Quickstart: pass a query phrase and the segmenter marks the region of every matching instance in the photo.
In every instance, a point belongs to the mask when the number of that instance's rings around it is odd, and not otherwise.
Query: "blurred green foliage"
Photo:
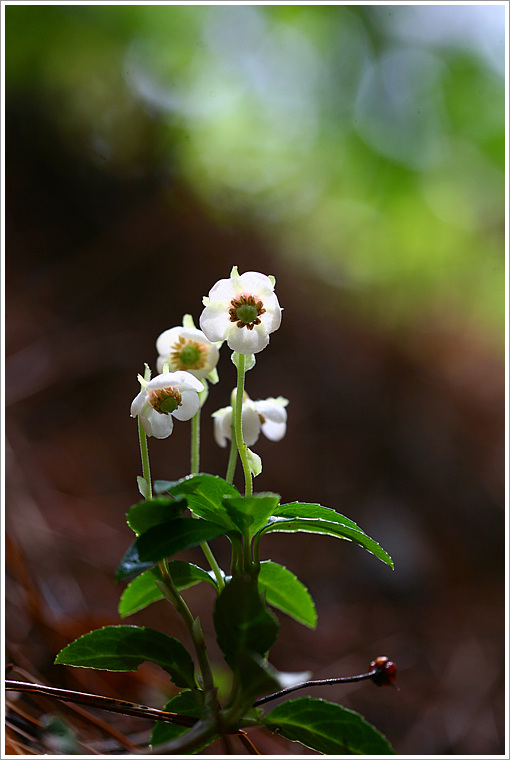
[[[503,333],[504,297],[504,6],[320,5],[250,6],[210,5],[11,5],[6,7],[6,98],[35,97],[64,141],[108,172],[136,174],[160,167],[182,176],[220,218],[232,220],[241,215],[269,237],[288,263],[309,269],[339,287],[344,304],[392,327],[427,318],[465,322],[499,339]]]

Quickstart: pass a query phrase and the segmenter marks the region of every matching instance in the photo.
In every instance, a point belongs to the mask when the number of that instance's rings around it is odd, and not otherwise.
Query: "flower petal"
[[[173,420],[170,414],[161,414],[151,408],[146,415],[141,415],[140,420],[143,427],[148,436],[151,436],[157,439],[163,439],[171,435],[173,428]]]
[[[232,428],[232,406],[217,410],[213,415],[214,419],[214,436],[217,443],[220,447],[225,448],[227,444],[227,440],[231,440]]]
[[[200,325],[201,329],[209,340],[213,342],[224,341],[226,330],[231,323],[229,313],[230,301],[218,301],[205,308],[200,317]]]
[[[251,295],[256,295],[263,300],[274,292],[274,287],[269,277],[261,273],[250,271],[242,274],[239,279],[243,289],[242,292]]]
[[[281,440],[286,435],[287,422],[276,422],[267,418],[261,427],[263,433],[269,440],[273,441],[277,441]]]
[[[131,417],[135,417],[139,415],[142,411],[142,409],[146,401],[147,395],[145,389],[141,390],[132,402],[130,411]]]
[[[227,343],[231,349],[241,354],[254,354],[259,352],[265,348],[269,342],[269,336],[265,327],[262,323],[249,330],[245,327],[240,328],[234,323],[231,322],[226,334]]]
[[[199,408],[199,397],[195,390],[191,389],[192,390],[182,390],[181,392],[182,404],[170,414],[178,420],[185,421],[191,419],[197,412]]]

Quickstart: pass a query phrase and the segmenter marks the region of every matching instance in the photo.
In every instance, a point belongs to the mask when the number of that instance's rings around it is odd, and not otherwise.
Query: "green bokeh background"
[[[348,6],[279,5],[67,6],[7,7],[6,95],[36,90],[64,142],[102,164],[107,172],[134,174],[156,166],[178,172],[220,217],[250,216],[276,244],[289,266],[301,266],[338,285],[344,304],[392,327],[427,318],[443,318],[476,324],[491,341],[502,343],[504,306],[504,39],[504,6]]]

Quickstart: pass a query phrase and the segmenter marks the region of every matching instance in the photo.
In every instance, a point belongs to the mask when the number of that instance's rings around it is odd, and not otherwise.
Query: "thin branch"
[[[370,679],[377,675],[379,671],[377,667],[367,673],[353,676],[335,678],[318,680],[312,680],[300,683],[256,700],[252,705],[256,707],[290,693],[310,686],[327,685],[342,683],[347,683]]]
[[[197,722],[197,718],[182,715],[108,697],[73,691],[42,685],[16,681],[6,680],[6,689],[20,692],[38,694],[56,698],[62,701],[85,705],[121,714],[144,718],[151,720],[173,723],[182,726],[191,727]]]

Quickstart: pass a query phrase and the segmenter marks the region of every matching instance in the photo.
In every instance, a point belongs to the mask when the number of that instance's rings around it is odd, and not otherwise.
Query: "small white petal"
[[[219,301],[230,302],[240,292],[239,287],[239,282],[240,278],[227,278],[225,279],[221,279],[210,289],[208,296],[210,305]]]
[[[183,390],[181,393],[182,403],[171,414],[177,419],[183,421],[191,419],[197,412],[199,408],[199,398],[197,392],[194,390]]]
[[[287,420],[287,412],[284,405],[272,399],[267,399],[254,402],[257,410],[265,419],[269,419],[278,423],[285,423]]]
[[[240,328],[234,323],[229,323],[232,325],[227,329],[226,338],[227,342],[230,348],[235,351],[242,354],[256,354],[265,348],[269,342],[269,337],[266,328],[262,323],[249,330],[245,327]]]
[[[209,340],[213,342],[223,341],[225,338],[225,333],[229,324],[232,324],[229,315],[230,301],[220,301],[212,304],[204,309],[200,317],[200,325],[201,329]]]
[[[267,420],[262,424],[261,428],[263,433],[269,440],[273,441],[277,441],[282,440],[286,433],[287,423],[285,422],[275,422],[269,419],[265,419]]]
[[[172,433],[173,427],[173,420],[170,414],[161,414],[152,408],[148,411],[147,416],[140,416],[141,423],[147,435],[160,439],[166,438]]]
[[[145,390],[140,391],[133,401],[131,405],[130,413],[132,418],[138,416],[141,412],[147,397],[147,394]]]
[[[274,287],[269,277],[259,272],[244,272],[239,278],[243,288],[243,292],[249,295],[257,295],[262,300],[274,291]]]
[[[242,428],[244,443],[248,446],[253,445],[258,439],[261,427],[260,418],[252,402],[246,402],[243,404],[242,417]]]
[[[225,448],[227,444],[227,440],[231,440],[232,426],[232,406],[217,410],[213,415],[214,419],[214,436],[217,443],[220,447]]]

